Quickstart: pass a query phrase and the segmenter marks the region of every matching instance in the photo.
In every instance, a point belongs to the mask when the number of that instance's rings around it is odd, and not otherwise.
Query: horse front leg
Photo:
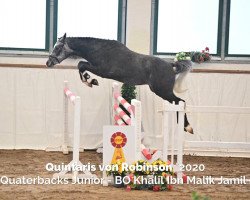
[[[92,87],[92,85],[97,85],[97,86],[99,85],[97,80],[96,79],[92,79],[90,75],[87,73],[87,69],[88,71],[91,67],[91,64],[87,62],[81,61],[79,62],[77,67],[78,67],[80,77],[82,82],[87,85],[87,86]]]

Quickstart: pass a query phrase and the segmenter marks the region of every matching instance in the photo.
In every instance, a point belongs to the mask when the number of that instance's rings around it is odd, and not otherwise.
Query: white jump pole
[[[75,180],[78,178],[96,178],[96,175],[93,174],[84,168],[86,167],[81,163],[79,159],[80,143],[80,121],[81,105],[81,101],[80,97],[75,95],[69,90],[68,85],[68,81],[64,81],[64,93],[65,97],[64,108],[65,115],[64,120],[65,123],[63,140],[64,140],[64,146],[68,147],[66,143],[65,145],[65,142],[68,138],[66,134],[68,133],[68,102],[65,101],[69,101],[73,104],[74,108],[74,123],[73,144],[73,158],[71,162],[67,165],[66,169],[60,172],[53,175],[56,179],[57,177],[62,178],[66,178]],[[79,173],[77,169],[78,169],[81,168],[81,170],[82,174]],[[76,170],[73,170],[75,166]]]
[[[170,158],[171,164],[174,168],[175,172],[177,172],[177,178],[182,178],[182,172],[180,171],[180,167],[183,163],[183,150],[184,128],[184,120],[185,106],[184,102],[179,102],[179,105],[171,104],[167,103],[169,102],[164,101],[163,108],[163,123],[162,127],[163,135],[163,160],[167,161],[169,156],[169,147],[170,149]],[[177,149],[177,162],[175,163],[174,157],[176,147]],[[175,145],[175,138],[177,138],[177,142]],[[176,112],[178,115],[178,124],[177,121],[177,117]],[[170,137],[168,136],[171,136],[171,140],[170,142]]]
[[[141,138],[142,140],[141,131],[141,102],[135,99],[134,98],[131,102],[131,104],[133,107],[133,113],[131,115],[131,125],[135,126],[136,142],[136,156],[138,160],[141,159]]]
[[[169,124],[170,120],[170,116],[169,115],[165,113],[165,111],[167,108],[168,103],[165,100],[163,103],[163,110],[162,112],[163,116],[162,127],[163,143],[163,148],[162,153],[163,151],[163,155],[162,157],[164,161],[167,161],[168,159],[169,140],[170,136],[169,138],[170,128]]]
[[[184,133],[184,129],[183,131],[184,123],[185,110],[185,106],[184,102],[180,101],[182,102],[179,102],[179,106],[181,107],[179,112],[178,113],[178,132],[177,130],[178,134],[177,136],[178,140],[178,150],[177,163],[179,166],[183,164],[183,149]]]
[[[63,102],[64,107],[63,105],[64,120],[63,118],[64,122],[63,139],[62,150],[63,154],[67,154],[69,153],[68,144],[68,134],[69,136],[68,127],[68,100],[66,95],[65,94],[64,89],[63,92],[63,97],[64,95]],[[68,81],[64,81],[64,88],[68,88]]]
[[[80,121],[81,103],[79,95],[78,97],[77,95],[75,99],[74,112],[74,130],[73,147],[73,163],[77,163],[81,162],[79,160],[80,142]],[[77,177],[78,175],[78,171],[74,171],[74,177]]]
[[[174,162],[175,146],[175,138],[176,122],[177,124],[176,119],[176,112],[171,112],[169,113],[170,115],[171,123],[169,123],[171,126],[171,163],[173,164],[176,162]],[[174,101],[173,104],[174,105],[175,105]]]

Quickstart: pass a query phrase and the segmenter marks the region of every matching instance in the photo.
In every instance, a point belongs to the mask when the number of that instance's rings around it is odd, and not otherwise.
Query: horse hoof
[[[189,125],[185,127],[185,131],[189,132],[190,134],[194,134],[193,129],[190,125]]]
[[[87,72],[83,74],[83,77],[86,79],[84,80],[88,80],[90,77],[90,76]]]
[[[99,84],[97,80],[95,79],[94,78],[91,82],[92,86],[93,85],[99,86]]]

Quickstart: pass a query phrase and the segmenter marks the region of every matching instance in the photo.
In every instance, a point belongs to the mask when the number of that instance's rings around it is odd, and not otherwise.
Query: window
[[[46,47],[46,16],[49,12],[46,8],[46,3],[49,3],[49,1],[43,0],[21,0],[23,1],[17,0],[5,0],[1,1],[0,12],[0,25],[1,29],[0,34],[0,48],[8,48],[21,49],[25,48],[32,49],[45,49],[48,47],[48,43]]]
[[[250,19],[250,11],[249,13],[250,4],[250,0],[212,0],[208,1],[204,0],[154,0],[152,5],[154,6],[154,15],[153,54],[157,55],[172,54],[182,51],[200,51],[207,46],[210,48],[210,53],[219,57],[223,60],[232,57],[250,57],[250,27],[248,26]]]
[[[126,0],[69,0],[65,1],[61,0],[2,0],[0,7],[0,25],[1,29],[0,34],[0,49],[1,53],[12,53],[8,50],[15,50],[22,54],[25,50],[32,54],[36,51],[41,51],[35,54],[45,54],[52,49],[58,37],[62,36],[66,32],[68,36],[79,36],[94,37],[112,39],[121,39],[122,29],[125,33],[124,25],[121,25],[125,11],[123,8]]]
[[[250,1],[248,0],[231,0],[230,7],[229,37],[228,46],[228,54],[231,55],[250,55],[250,28],[249,24],[250,18],[250,11],[249,13],[250,5]]]
[[[118,12],[118,0],[72,0],[70,1],[58,1],[58,32],[57,36],[60,37],[66,32],[68,36],[84,36],[101,38],[110,39],[117,39]]]
[[[219,5],[219,0],[212,0],[208,1],[204,0],[158,0],[157,11],[158,17],[157,26],[156,35],[157,37],[155,53],[157,54],[168,53],[175,53],[181,51],[188,51],[199,50],[203,49],[208,45],[212,54],[217,54],[218,17]]]

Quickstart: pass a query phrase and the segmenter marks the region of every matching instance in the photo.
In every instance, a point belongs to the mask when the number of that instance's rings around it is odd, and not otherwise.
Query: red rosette
[[[117,148],[121,148],[125,146],[127,142],[127,139],[125,134],[121,132],[118,132],[114,133],[111,137],[110,141],[113,147]]]

